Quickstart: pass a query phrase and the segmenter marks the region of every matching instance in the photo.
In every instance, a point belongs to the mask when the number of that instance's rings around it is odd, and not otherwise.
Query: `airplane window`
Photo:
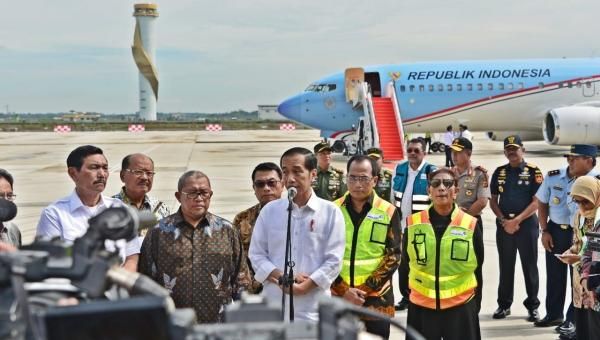
[[[453,88],[452,84],[447,84],[447,91],[452,91],[453,89]]]
[[[443,84],[438,84],[438,91],[441,91],[439,92],[443,91],[443,86],[444,88]]]
[[[414,92],[415,90],[415,85],[411,85],[409,86],[410,92]]]
[[[513,83],[508,83],[507,86],[508,90],[512,90],[514,88]]]
[[[462,91],[462,84],[457,84],[456,87],[457,91]]]
[[[538,86],[540,89],[544,88],[544,83],[543,82],[539,82],[538,85]]]
[[[419,92],[424,92],[425,90],[425,86],[423,85],[419,85]]]
[[[430,92],[433,92],[434,90],[434,85],[429,85],[428,87]]]
[[[498,86],[499,91],[500,90],[504,90],[504,83],[499,83]]]
[[[483,89],[483,84],[479,83],[477,85],[477,89],[478,91],[482,91]]]
[[[524,88],[524,84],[521,82],[519,82],[518,85],[518,89],[523,89]]]
[[[488,90],[490,90],[490,91],[494,89],[493,83],[488,83]]]
[[[400,91],[403,92],[407,91],[406,90],[406,89],[405,85],[401,85],[400,87]]]
[[[472,91],[473,90],[473,86],[470,82],[468,85],[467,83],[467,89],[468,91]]]

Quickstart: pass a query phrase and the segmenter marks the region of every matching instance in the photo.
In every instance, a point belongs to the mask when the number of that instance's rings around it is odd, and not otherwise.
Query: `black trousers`
[[[477,227],[480,231],[483,238],[483,223],[481,215],[476,215],[478,216],[475,216],[477,220],[476,229]]]
[[[432,153],[431,152],[431,139],[430,137],[428,138],[424,138],[425,145],[424,152]]]
[[[378,335],[384,339],[389,339],[390,331],[390,325],[389,323],[385,321],[375,320],[362,320],[365,325],[366,331],[372,334]]]
[[[451,155],[451,150],[452,150],[449,145],[446,145],[445,148],[445,157],[446,155],[445,165],[446,167],[450,167],[454,166]]]
[[[588,339],[596,339],[600,338],[600,312],[598,312],[591,310],[587,310],[588,330]]]
[[[566,296],[566,292],[572,292],[572,284],[567,285],[567,280],[572,283],[572,267],[560,261],[554,254],[561,254],[572,246],[573,230],[570,226],[562,230],[561,225],[557,224],[552,221],[548,221],[548,231],[552,237],[554,246],[551,252],[545,252],[547,277],[546,286],[546,294],[545,304],[548,317],[552,319],[563,318],[564,307]],[[566,317],[569,321],[573,321],[572,302]],[[570,272],[571,280],[567,279]]]
[[[517,250],[518,250],[521,262],[527,295],[527,297],[523,303],[528,310],[537,309],[541,303],[538,298],[539,284],[539,275],[537,265],[537,251],[539,232],[538,218],[534,215],[521,223],[520,228],[517,232],[511,235],[505,232],[498,220],[496,222],[497,226],[496,239],[499,258],[500,277],[498,291],[498,298],[497,300],[499,307],[506,309],[512,305],[514,293],[514,275]]]
[[[576,338],[582,340],[589,339],[593,339],[589,335],[588,316],[587,314],[591,312],[587,309],[581,308],[574,308],[574,315],[576,330]]]
[[[408,308],[407,323],[420,333],[423,337],[429,340],[436,340],[440,339],[449,340],[462,340],[466,339],[473,340],[481,339],[480,328],[476,301],[473,299],[466,304],[456,307],[438,311],[426,308],[410,303]]]

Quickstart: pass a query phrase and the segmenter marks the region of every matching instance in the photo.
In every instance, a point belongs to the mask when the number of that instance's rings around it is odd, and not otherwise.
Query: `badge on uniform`
[[[560,199],[556,196],[555,195],[552,199],[552,203],[556,205],[558,205],[560,203]]]
[[[473,194],[474,193],[470,190],[466,190],[465,194],[467,195],[465,196],[472,196]]]
[[[498,189],[498,190],[501,194],[504,190],[502,189],[504,188],[500,186]]]
[[[543,180],[543,176],[540,174],[536,174],[535,176],[535,180],[537,184],[541,184]]]

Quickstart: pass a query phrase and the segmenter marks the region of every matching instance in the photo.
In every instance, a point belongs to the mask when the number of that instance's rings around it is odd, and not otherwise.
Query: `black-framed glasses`
[[[253,182],[253,185],[257,188],[263,189],[265,186],[268,186],[272,188],[276,187],[281,181],[280,180],[270,179],[270,180],[263,181],[265,180],[257,180]]]
[[[418,148],[407,148],[407,153],[413,153],[418,154],[422,151]]]
[[[11,192],[0,192],[0,199],[4,199],[9,201],[13,201],[16,199],[17,195]]]
[[[212,191],[199,191],[190,193],[181,191],[181,193],[185,195],[185,197],[192,200],[197,198],[200,197],[203,199],[208,199],[212,197],[213,193]]]
[[[360,176],[348,175],[347,178],[348,182],[355,183],[367,183],[374,177],[364,176]]]
[[[434,188],[438,188],[442,183],[445,188],[450,188],[455,185],[455,181],[452,179],[442,179],[436,178],[438,179],[432,179],[430,182],[430,186]]]
[[[147,177],[152,178],[156,173],[157,172],[151,171],[147,171],[138,169],[134,170],[130,169],[125,169],[125,171],[126,171],[133,174],[137,177],[141,177],[145,174]]]

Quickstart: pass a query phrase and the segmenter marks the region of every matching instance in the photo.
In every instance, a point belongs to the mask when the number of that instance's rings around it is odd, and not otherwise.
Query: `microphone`
[[[17,206],[12,202],[4,199],[0,199],[0,222],[10,221],[10,220],[14,219],[17,213]]]
[[[293,200],[297,194],[297,189],[294,187],[290,187],[288,190],[288,199],[289,201],[293,201]]]

